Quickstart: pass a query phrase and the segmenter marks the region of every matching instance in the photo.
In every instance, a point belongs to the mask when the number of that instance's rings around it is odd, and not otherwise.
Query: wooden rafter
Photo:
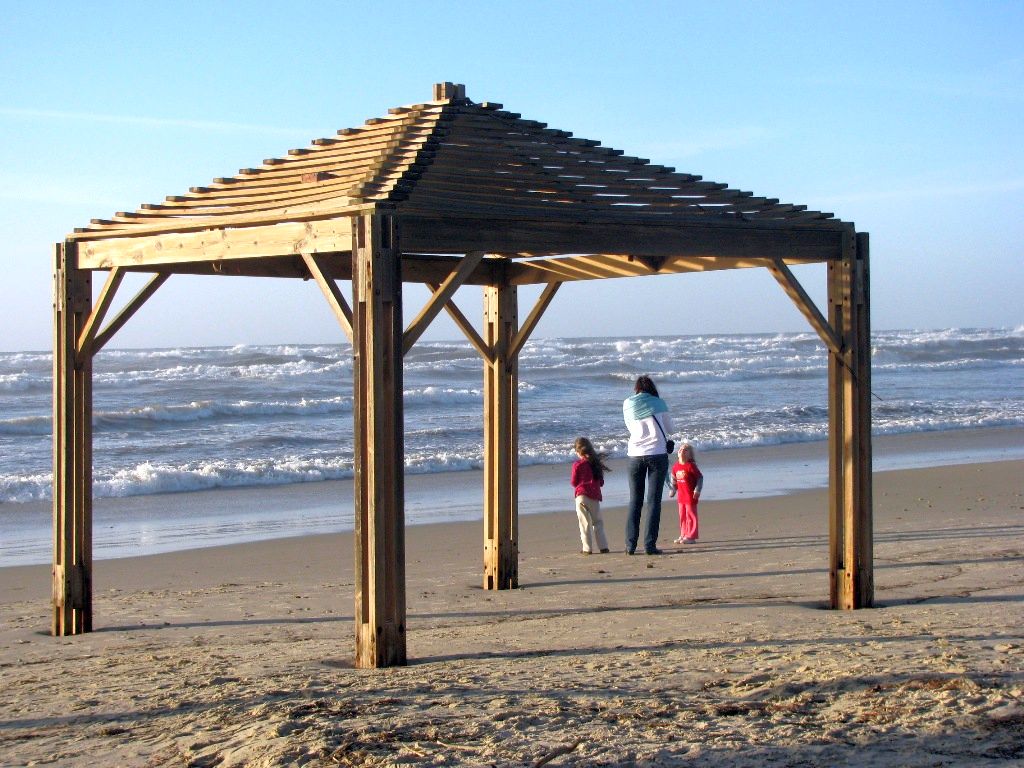
[[[586,254],[557,258],[536,259],[526,262],[514,262],[508,267],[509,280],[512,284],[521,285],[550,282],[554,279],[563,282],[642,276],[652,274],[648,265],[633,257],[621,254]],[[657,266],[657,274],[674,274],[732,269],[766,267],[772,262],[763,258],[749,257],[706,256],[688,257],[678,256],[667,258]],[[817,263],[817,259],[784,258],[783,263],[800,264]]]
[[[351,343],[353,342],[353,316],[350,306],[334,281],[326,276],[319,263],[315,254],[303,253],[302,258],[310,273],[322,292],[337,320]]]
[[[458,263],[456,267],[440,285],[433,290],[433,294],[417,316],[405,330],[403,338],[403,354],[407,354],[418,339],[437,315],[445,306],[457,290],[482,261],[484,255],[482,251],[467,253]]]

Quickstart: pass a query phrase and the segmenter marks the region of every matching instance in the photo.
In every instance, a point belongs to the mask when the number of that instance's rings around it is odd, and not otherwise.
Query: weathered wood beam
[[[236,276],[311,279],[309,270],[300,253],[225,260],[213,258],[208,261],[194,261],[160,265],[125,266],[121,268],[126,272],[133,272],[227,276]],[[442,283],[463,260],[464,256],[423,254],[402,254],[402,280],[407,283]],[[348,249],[341,251],[319,252],[315,254],[320,268],[325,277],[335,280],[352,280],[351,253]],[[507,260],[484,258],[464,280],[463,285],[493,285],[495,265]]]
[[[325,276],[315,254],[303,253],[302,258],[310,274],[319,287],[337,320],[351,343],[353,342],[353,320],[352,311],[344,296],[333,280]]]
[[[486,344],[494,351],[493,358],[484,364],[484,561],[483,588],[488,591],[518,588],[518,356],[510,353],[517,330],[517,289],[505,283],[484,288],[484,323]]]
[[[357,668],[371,668],[403,665],[407,662],[404,503],[404,443],[402,345],[402,289],[397,226],[391,215],[369,214],[359,218],[352,244],[354,275],[353,284],[355,481],[355,658]]]
[[[868,235],[850,232],[844,240],[844,259],[828,265],[829,322],[842,339],[842,354],[829,353],[829,388],[830,434],[829,439],[830,603],[833,608],[849,610],[870,607],[874,599],[873,556],[872,469],[870,395],[870,344]]]
[[[95,335],[91,343],[86,346],[82,353],[83,355],[92,356],[102,349],[110,340],[130,319],[170,276],[170,274],[157,274],[124,306],[120,312],[102,331]]]
[[[152,267],[199,262],[281,256],[297,256],[303,253],[348,251],[351,247],[351,218],[344,216],[339,218],[305,221],[292,221],[243,227],[226,227],[220,224],[207,222],[205,228],[199,231],[165,233],[82,241],[79,246],[81,269],[109,269],[113,267]]]
[[[446,311],[463,333],[471,344],[486,362],[494,361],[495,352],[489,344],[481,337],[472,324],[451,299],[445,305]],[[438,290],[439,285],[427,283],[432,291]]]
[[[467,278],[476,268],[482,260],[485,254],[481,251],[466,254],[456,267],[434,291],[431,297],[421,311],[405,330],[403,341],[403,354],[407,354],[414,344]]]
[[[511,357],[517,357],[560,287],[560,281],[547,284],[527,318],[516,334],[511,343],[508,353]]]
[[[855,289],[854,348],[851,353],[853,368],[852,386],[856,400],[852,416],[858,435],[855,458],[857,475],[854,481],[857,487],[854,525],[856,541],[854,554],[858,561],[857,585],[858,603],[863,607],[873,607],[875,594],[873,540],[873,462],[872,431],[872,358],[870,304],[870,246],[868,233],[856,233]]]
[[[131,220],[131,224],[102,225],[87,229],[80,229],[66,236],[69,242],[84,243],[198,232],[235,228],[258,228],[266,226],[277,226],[283,223],[294,223],[305,224],[329,220],[348,219],[378,208],[376,203],[359,203],[350,205],[341,200],[337,205],[310,207],[293,209],[283,208],[220,216],[202,216],[194,217],[161,213],[152,221],[147,221],[146,211],[137,212],[142,219],[136,222],[136,214],[125,217]]]
[[[76,244],[64,242],[56,245],[54,273],[53,430],[53,497],[52,633],[57,636],[92,632],[92,356],[78,354],[77,344],[92,309],[91,273],[77,268]]]
[[[122,281],[125,274],[123,268],[115,267],[109,273],[93,310],[85,324],[77,341],[77,351],[80,356],[91,348],[96,334],[104,319],[116,292]]]
[[[629,253],[646,257],[715,256],[762,258],[790,258],[834,260],[839,257],[842,231],[831,226],[774,225],[770,223],[702,223],[690,220],[659,223],[648,222],[640,223],[601,221],[599,216],[585,222],[555,221],[536,219],[497,219],[450,216],[434,218],[403,215],[403,241],[411,252],[462,253],[477,250],[499,253],[530,253],[535,255],[589,253]]]
[[[781,259],[775,259],[767,266],[770,272],[817,333],[831,353],[841,358],[843,354],[842,343],[835,331],[791,271]]]
[[[459,266],[466,256],[435,255],[429,254],[403,254],[402,259],[403,281],[408,282],[431,283],[441,284]],[[493,284],[495,280],[495,270],[507,260],[482,258],[461,280],[461,285],[477,285],[481,286]]]

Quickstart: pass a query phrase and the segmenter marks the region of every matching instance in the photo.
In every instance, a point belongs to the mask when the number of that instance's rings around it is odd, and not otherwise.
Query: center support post
[[[518,353],[513,343],[518,331],[518,304],[516,287],[505,282],[484,287],[484,340],[493,353],[484,368],[484,563],[483,588],[487,590],[516,589],[518,584]]]
[[[353,311],[355,480],[355,619],[356,641],[355,665],[360,668],[400,666],[407,663],[404,515],[404,445],[402,345],[403,340],[401,262],[397,227],[393,216],[378,214],[360,215],[353,230]]]

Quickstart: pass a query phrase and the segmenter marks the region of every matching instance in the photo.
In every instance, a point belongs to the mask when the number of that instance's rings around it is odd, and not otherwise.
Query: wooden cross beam
[[[96,304],[86,322],[76,344],[76,355],[79,357],[91,355],[91,350],[98,330],[109,308],[114,296],[124,277],[124,269],[119,267],[114,267],[109,273]]]
[[[842,342],[837,333],[817,307],[813,301],[781,258],[777,258],[767,265],[770,272],[818,334],[828,349],[839,359],[843,358]]]
[[[445,310],[464,334],[471,344],[485,361],[494,361],[494,352],[478,333],[473,325],[450,298],[444,305]],[[439,287],[437,284],[427,283],[428,287],[433,291],[437,291]]]
[[[353,343],[353,320],[352,311],[348,303],[334,281],[326,276],[315,254],[309,253],[303,253],[302,258],[309,270],[310,274],[319,286],[331,309],[350,342]]]
[[[464,258],[460,260],[457,266],[439,286],[432,288],[433,294],[430,299],[417,316],[406,329],[403,336],[403,355],[408,352],[433,320],[451,299],[455,292],[465,281],[481,262],[484,256],[482,251],[467,253]]]
[[[101,303],[91,315],[78,339],[78,356],[82,358],[92,357],[101,350],[159,288],[170,277],[170,273],[158,273],[130,300],[126,304],[119,313],[101,332],[97,333],[96,329],[106,313],[117,287],[121,283],[121,272],[115,268],[108,277],[100,298]],[[120,276],[114,277],[116,269]]]
[[[512,341],[509,351],[509,358],[516,358],[523,347],[562,284],[561,282],[553,282],[547,284],[534,307]]]

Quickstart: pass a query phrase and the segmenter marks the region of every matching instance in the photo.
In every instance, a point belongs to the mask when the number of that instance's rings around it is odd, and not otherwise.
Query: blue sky
[[[53,243],[90,219],[156,201],[387,112],[388,107],[428,100],[434,81],[465,82],[470,99],[500,102],[523,116],[732,187],[831,212],[871,234],[873,323],[878,329],[1024,325],[1024,45],[1024,4],[1017,2],[844,3],[517,2],[319,3],[0,3],[5,22],[0,32],[0,260],[0,350],[46,349],[51,345],[50,264]],[[807,324],[764,269],[565,285],[535,333],[541,336],[803,331]],[[318,291],[310,282],[173,277],[111,343],[120,347],[339,341],[341,334]],[[810,266],[796,272],[813,296],[823,301],[824,270]],[[462,289],[456,299],[467,316],[479,317],[480,289]],[[408,285],[405,312],[413,317],[426,293]],[[457,338],[460,332],[441,319],[425,338]],[[521,316],[529,310],[533,289],[521,292]]]

